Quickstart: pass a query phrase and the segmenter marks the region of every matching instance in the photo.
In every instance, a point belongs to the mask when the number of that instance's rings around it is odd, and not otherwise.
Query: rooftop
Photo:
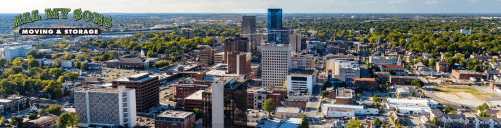
[[[336,91],[336,98],[351,98],[353,97],[352,93],[353,95],[354,91],[350,89],[342,88],[338,89]]]
[[[288,74],[290,75],[306,76],[305,75],[309,76],[314,75],[312,74],[316,71],[312,70],[292,70],[291,73]]]
[[[49,121],[54,119],[59,118],[59,116],[51,114],[47,114],[49,115],[42,116],[37,119],[31,120],[27,122],[31,122],[35,124],[43,124]]]
[[[354,109],[350,109],[338,108],[328,108],[328,111],[332,111],[343,112],[354,112]]]
[[[266,118],[262,118],[256,126],[255,128],[276,128],[280,126],[282,120],[278,118],[269,118],[271,119]]]
[[[475,71],[467,70],[466,70],[453,70],[459,73],[460,74],[481,74],[476,72]]]
[[[194,93],[185,98],[185,99],[196,100],[202,100],[202,93],[206,90],[199,90]]]
[[[176,118],[185,118],[193,114],[193,112],[182,111],[178,111],[168,110],[156,116],[157,117],[161,117]]]
[[[399,68],[403,69],[405,67],[402,65],[383,65],[384,68]]]
[[[291,113],[301,113],[301,109],[300,108],[292,107],[277,107],[276,110],[276,112],[280,112]]]

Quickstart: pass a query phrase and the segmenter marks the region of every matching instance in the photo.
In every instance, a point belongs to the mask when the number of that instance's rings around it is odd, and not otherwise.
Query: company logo
[[[101,32],[99,28],[21,28],[18,32],[22,35],[99,35]],[[83,11],[80,9],[75,9],[73,12],[73,20],[77,21],[82,19],[87,22],[91,21],[96,24],[107,29],[112,26],[112,17],[106,17],[96,12],[92,12],[87,10]],[[23,13],[23,15],[19,15],[15,17],[14,25],[13,28],[16,28],[24,24],[31,23],[36,21],[40,21],[42,19],[40,15],[38,10],[34,10],[31,12],[32,16],[30,16],[30,12]],[[50,9],[45,9],[45,20],[54,19],[68,19],[68,12],[72,11],[68,8],[56,8],[52,9],[48,8]],[[61,16],[58,15],[61,14]]]

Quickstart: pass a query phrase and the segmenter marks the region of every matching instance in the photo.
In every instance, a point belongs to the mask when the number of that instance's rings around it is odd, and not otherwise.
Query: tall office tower
[[[252,56],[250,52],[229,52],[228,55],[228,64],[227,73],[236,74],[243,74],[246,76],[244,77],[249,77],[252,70],[251,65],[251,58]]]
[[[301,51],[301,35],[299,35],[295,32],[293,32],[290,36],[290,43],[289,43],[291,46],[291,52],[297,52]]]
[[[215,81],[209,89],[202,93],[203,115],[203,128],[228,128],[241,127],[246,126],[247,118],[247,101],[245,100],[247,97],[247,90],[248,80],[244,79],[240,79],[227,77],[224,77],[216,81]]]
[[[261,62],[262,66],[262,85],[266,86],[271,85],[275,87],[282,87],[287,78],[288,72],[291,67],[291,56],[290,49],[289,45],[279,44],[272,44],[270,45],[266,45],[261,47],[262,53],[262,58]]]
[[[135,89],[127,89],[123,86],[120,86],[116,88],[107,88],[85,89],[78,90],[74,92],[75,110],[81,118],[80,124],[84,127],[101,127],[105,126],[112,127],[118,126],[129,127],[134,127],[136,124],[136,104]]]
[[[155,75],[151,75],[148,73],[140,73],[142,74],[138,74],[130,76],[117,79],[111,82],[113,87],[124,86],[127,88],[135,89],[136,93],[136,105],[135,109],[136,108],[138,112],[147,112],[149,108],[159,104],[159,92],[160,94],[159,86],[160,80],[159,76]]]
[[[268,14],[267,19],[268,23],[267,27],[268,33],[268,42],[271,43],[276,43],[281,44],[282,42],[282,9],[280,8],[269,8],[268,10]]]
[[[256,16],[242,16],[242,37],[248,37],[251,43],[251,51],[255,51],[256,49],[257,44],[257,40],[256,35],[254,35],[256,32]]]
[[[223,63],[227,63],[227,56],[229,52],[248,52],[248,38],[238,36],[234,38],[226,38],[224,43],[224,54]]]

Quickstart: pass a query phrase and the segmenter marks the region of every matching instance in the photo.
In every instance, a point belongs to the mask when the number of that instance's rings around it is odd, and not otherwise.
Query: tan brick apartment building
[[[159,91],[160,93],[159,86],[160,78],[157,76],[150,75],[147,73],[140,73],[142,74],[138,74],[130,76],[117,79],[113,81],[112,82],[112,86],[115,88],[119,86],[124,86],[127,88],[135,89],[136,101],[136,108],[138,112],[147,112],[147,110],[151,107],[159,104]]]

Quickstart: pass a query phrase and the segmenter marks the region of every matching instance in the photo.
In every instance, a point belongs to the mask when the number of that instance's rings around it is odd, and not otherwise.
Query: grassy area
[[[490,96],[495,96],[495,94],[491,93],[483,93],[478,90],[474,87],[433,87],[432,90],[434,91],[447,93],[451,93],[456,95],[461,98],[463,98],[459,95],[455,93],[460,92],[470,93],[478,99],[482,100]]]

